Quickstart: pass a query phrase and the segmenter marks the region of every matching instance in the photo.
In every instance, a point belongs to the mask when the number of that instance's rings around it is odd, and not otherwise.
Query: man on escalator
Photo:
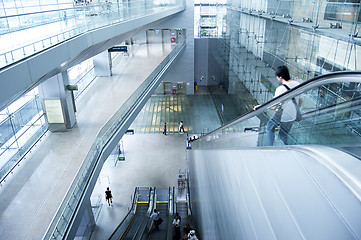
[[[267,124],[267,146],[273,146],[274,140],[274,132],[276,127],[280,125],[279,137],[286,146],[288,143],[288,136],[293,124],[296,119],[297,111],[303,101],[298,97],[295,98],[295,100],[289,100],[279,104],[270,109],[276,110],[275,116],[271,118]],[[290,79],[289,69],[285,66],[279,66],[276,70],[275,74],[278,81],[283,84],[276,89],[274,98],[299,85],[299,82]],[[281,111],[281,113],[277,115],[277,111]]]
[[[181,225],[181,218],[178,213],[177,211],[173,219],[172,226],[174,228],[175,232],[174,240],[179,240],[181,235],[180,229]]]
[[[153,210],[155,211],[151,214],[150,218],[154,221],[154,225],[156,230],[159,230],[159,226],[162,222],[163,221],[160,217],[159,214],[160,216],[160,212],[156,209]]]
[[[300,97],[296,97],[291,100],[286,101],[269,108],[276,111],[272,118],[268,121],[266,129],[267,133],[267,146],[273,146],[274,142],[275,135],[275,131],[276,127],[280,126],[279,137],[286,146],[288,143],[288,136],[294,122],[298,116],[300,105],[301,107],[302,100]],[[289,69],[285,66],[279,66],[275,72],[277,79],[282,85],[276,88],[274,97],[276,97],[299,85],[299,82],[290,79]],[[256,110],[259,105],[254,108]]]

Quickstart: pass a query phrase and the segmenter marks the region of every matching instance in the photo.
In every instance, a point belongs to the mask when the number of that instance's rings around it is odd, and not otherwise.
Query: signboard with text
[[[127,52],[127,46],[115,46],[109,49],[108,48],[108,52]]]
[[[65,123],[63,111],[60,99],[44,99],[44,103],[46,114],[48,121],[49,124],[54,123]]]

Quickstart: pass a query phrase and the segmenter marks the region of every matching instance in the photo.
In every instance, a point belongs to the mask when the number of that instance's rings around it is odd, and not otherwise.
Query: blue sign
[[[127,46],[115,46],[109,49],[108,48],[108,52],[127,52]]]

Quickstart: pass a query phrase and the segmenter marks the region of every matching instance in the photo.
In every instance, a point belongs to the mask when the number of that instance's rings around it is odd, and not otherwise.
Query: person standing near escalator
[[[275,131],[276,127],[280,126],[279,137],[286,146],[288,143],[288,136],[293,124],[296,119],[298,109],[301,105],[302,99],[298,97],[294,97],[295,100],[288,100],[284,102],[277,104],[269,109],[276,110],[276,111],[273,117],[268,121],[266,129],[267,135],[267,146],[273,146],[274,142],[275,135]],[[290,79],[289,69],[285,66],[279,66],[275,72],[277,79],[282,85],[276,88],[274,97],[276,97],[299,85],[299,82]],[[256,105],[255,109],[258,107]]]

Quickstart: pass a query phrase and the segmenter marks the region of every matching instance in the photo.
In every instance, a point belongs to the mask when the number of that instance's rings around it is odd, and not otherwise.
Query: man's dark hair
[[[275,75],[278,77],[282,77],[283,79],[287,81],[290,80],[290,76],[288,68],[285,66],[281,66],[277,67],[277,68],[275,72]]]

